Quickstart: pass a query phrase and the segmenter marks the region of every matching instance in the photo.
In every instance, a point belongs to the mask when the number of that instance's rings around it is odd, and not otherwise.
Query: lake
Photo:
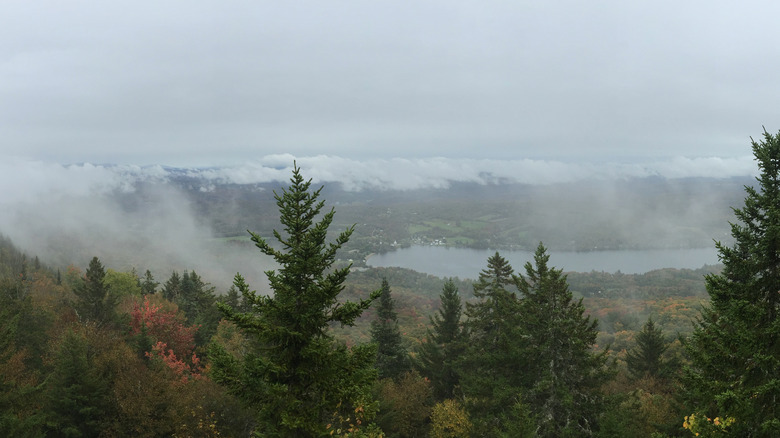
[[[719,263],[717,249],[713,248],[683,249],[632,250],[613,250],[582,252],[558,252],[548,251],[551,257],[547,265],[565,271],[582,272],[599,271],[614,273],[618,271],[627,274],[642,273],[661,268],[695,269]],[[398,267],[411,269],[441,277],[454,277],[476,279],[482,269],[486,269],[488,257],[494,255],[496,250],[482,250],[463,248],[452,248],[441,246],[412,246],[383,254],[374,254],[366,260],[367,265],[373,267]],[[524,264],[534,258],[531,251],[498,251],[512,266],[516,272],[525,273]]]

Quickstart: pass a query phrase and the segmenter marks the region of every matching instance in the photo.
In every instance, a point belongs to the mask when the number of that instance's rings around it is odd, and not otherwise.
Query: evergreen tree
[[[141,287],[142,295],[152,295],[156,293],[156,289],[160,283],[155,281],[153,276],[151,272],[147,269],[144,276],[143,282],[141,283]]]
[[[27,258],[26,254],[22,254],[22,258],[21,269],[20,278],[23,283],[29,279],[27,265]]]
[[[215,288],[204,282],[200,276],[194,271],[190,272],[185,271],[181,278],[180,288],[180,292],[174,301],[184,313],[189,324],[199,326],[199,330],[196,333],[196,345],[203,345],[209,341],[216,331],[216,328],[221,318],[219,310],[216,306],[216,301]]]
[[[106,273],[102,264],[97,257],[93,257],[87,269],[83,282],[78,284],[73,291],[79,299],[75,304],[75,308],[78,313],[80,319],[85,322],[89,321],[99,325],[112,324],[116,318],[116,313],[117,297],[110,292],[110,288],[105,283],[105,277]]]
[[[177,271],[173,271],[169,279],[165,283],[162,290],[163,297],[171,302],[175,302],[181,294],[181,278]]]
[[[526,277],[517,277],[517,284],[524,296],[521,306],[522,335],[527,341],[524,352],[525,360],[526,389],[523,395],[537,422],[536,435],[544,437],[579,436],[590,436],[597,428],[596,421],[602,408],[599,389],[609,376],[605,367],[607,350],[597,355],[590,351],[596,340],[598,322],[585,315],[582,300],[574,302],[565,277],[560,270],[548,267],[549,256],[541,242],[534,255],[534,265],[529,262],[525,265]]]
[[[410,366],[407,352],[404,346],[398,323],[390,288],[386,278],[383,278],[379,297],[379,304],[377,308],[376,317],[371,323],[371,338],[373,343],[377,344],[377,359],[376,364],[380,379],[389,378],[396,379],[409,370]]]
[[[757,142],[751,139],[753,152],[759,168],[758,187],[746,187],[744,206],[733,211],[738,222],[731,224],[731,234],[735,241],[733,248],[717,242],[719,257],[724,266],[723,272],[706,276],[706,287],[711,300],[704,309],[686,346],[693,363],[686,370],[685,383],[688,400],[698,414],[711,418],[730,419],[733,423],[728,430],[733,436],[754,437],[780,436],[780,324],[780,227],[780,133],[772,135],[765,131],[763,141]]]
[[[466,304],[466,314],[468,318],[466,325],[470,332],[472,339],[478,339],[485,343],[485,347],[492,348],[508,338],[504,335],[511,335],[516,327],[516,318],[519,302],[515,290],[513,268],[497,251],[494,256],[488,257],[488,268],[481,271],[477,282],[473,285],[475,297],[481,301]]]
[[[519,302],[514,285],[512,266],[497,253],[488,259],[488,268],[481,271],[478,281],[474,285],[474,295],[480,300],[475,303],[466,303],[466,313],[468,318],[465,323],[469,338],[465,353],[456,365],[461,384],[475,429],[484,436],[500,436],[516,426],[508,423],[506,416],[521,400],[522,384],[525,366],[523,353],[525,344],[524,338],[519,331]]]
[[[139,357],[147,361],[151,357],[147,354],[153,351],[153,349],[155,342],[154,338],[150,334],[145,321],[141,321],[139,333],[132,337],[132,343]]]
[[[416,365],[421,374],[431,380],[434,395],[438,401],[452,398],[454,389],[459,383],[459,378],[455,365],[465,349],[465,333],[461,325],[462,305],[458,290],[451,278],[445,282],[440,298],[440,309],[430,320],[430,326],[427,330],[427,340],[420,345],[417,356]]]
[[[35,374],[29,370],[25,363],[25,359],[29,356],[28,348],[19,348],[20,334],[21,322],[30,316],[24,307],[29,307],[29,300],[19,301],[13,298],[17,296],[15,289],[22,287],[7,280],[0,280],[0,435],[5,436],[44,436],[41,429],[42,423],[38,397],[40,390]],[[44,330],[44,327],[34,327],[39,330]]]
[[[235,311],[241,313],[245,313],[250,310],[246,303],[246,301],[242,295],[239,292],[235,285],[231,285],[227,293],[219,298],[219,302],[231,308]]]
[[[91,352],[87,340],[84,336],[69,330],[65,335],[56,357],[55,368],[50,378],[48,400],[46,412],[49,417],[48,424],[51,436],[74,437],[98,437],[112,418],[108,411],[109,401],[109,385],[95,373],[93,362],[94,351]]]
[[[662,358],[663,353],[667,350],[668,346],[664,339],[662,331],[654,325],[653,319],[649,317],[642,330],[636,335],[636,347],[627,353],[626,358],[626,363],[629,371],[633,377],[640,378],[648,376],[653,377],[664,377],[666,373],[666,365]]]
[[[259,434],[272,437],[314,437],[325,436],[346,421],[354,421],[355,415],[363,415],[361,422],[365,425],[375,413],[377,405],[371,398],[370,389],[376,379],[374,363],[376,349],[373,345],[357,346],[350,349],[334,340],[328,330],[329,324],[353,325],[356,319],[379,293],[373,293],[370,299],[357,302],[337,301],[350,267],[331,269],[338,249],[348,241],[354,226],[341,233],[333,243],[326,243],[326,234],[335,214],[333,209],[320,216],[324,201],[318,201],[322,188],[310,192],[311,180],[305,182],[298,167],[294,166],[291,185],[275,196],[286,235],[274,230],[274,235],[281,245],[280,249],[273,248],[260,235],[250,232],[252,240],[263,253],[273,257],[280,267],[277,271],[266,272],[274,296],[263,296],[251,291],[241,276],[237,274],[234,283],[252,310],[248,313],[239,313],[220,302],[226,319],[235,323],[251,340],[254,347],[241,358],[233,357],[217,344],[211,347],[212,373],[215,380],[226,385],[247,402],[258,413]]]

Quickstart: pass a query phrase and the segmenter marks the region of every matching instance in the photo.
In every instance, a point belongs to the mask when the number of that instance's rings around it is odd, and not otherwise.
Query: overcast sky
[[[234,165],[281,154],[304,158],[325,155],[353,160],[429,159],[435,157],[472,160],[549,160],[567,162],[626,162],[710,158],[740,158],[751,155],[749,137],[780,130],[780,2],[720,1],[336,1],[107,1],[8,1],[0,2],[0,149],[6,157],[50,163],[103,163],[187,166]]]

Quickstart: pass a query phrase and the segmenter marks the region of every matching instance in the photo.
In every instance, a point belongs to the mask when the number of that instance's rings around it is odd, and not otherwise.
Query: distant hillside
[[[337,209],[337,229],[358,224],[351,249],[359,249],[363,254],[391,250],[396,247],[443,238],[447,245],[481,248],[518,248],[531,249],[541,240],[552,250],[631,249],[711,246],[712,240],[727,237],[732,206],[741,204],[745,185],[753,183],[751,178],[704,178],[670,179],[654,177],[621,180],[542,185],[454,183],[447,189],[367,191],[344,191],[336,184],[325,185],[322,196]],[[202,182],[181,177],[175,181],[192,200],[200,218],[220,236],[242,236],[247,228],[267,234],[276,226],[273,190],[279,190],[280,184],[212,184],[204,191]]]

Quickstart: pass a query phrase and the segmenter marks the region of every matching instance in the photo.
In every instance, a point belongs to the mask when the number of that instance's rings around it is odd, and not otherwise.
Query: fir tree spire
[[[85,322],[90,321],[99,325],[109,324],[115,322],[116,315],[115,310],[117,303],[117,297],[110,293],[110,288],[105,283],[105,270],[101,262],[97,257],[93,257],[89,264],[85,274],[84,281],[80,283],[74,288],[74,292],[78,298],[75,307],[81,320]]]
[[[629,372],[636,378],[641,378],[646,376],[655,377],[662,377],[665,372],[665,364],[662,358],[663,353],[667,350],[668,346],[664,339],[662,331],[656,327],[652,318],[648,318],[641,331],[636,335],[636,347],[628,352],[626,356],[626,362]]]
[[[371,323],[371,341],[377,344],[377,367],[380,379],[385,378],[397,379],[404,373],[409,370],[409,360],[398,325],[397,314],[394,309],[394,301],[391,295],[391,290],[387,279],[383,278],[380,290],[379,303],[376,313],[376,317]]]
[[[452,398],[454,389],[459,383],[459,378],[455,365],[465,349],[465,333],[461,324],[462,305],[458,290],[452,279],[448,279],[444,284],[440,298],[440,307],[438,311],[430,320],[430,326],[427,331],[427,340],[419,346],[416,365],[422,375],[430,379],[435,397],[439,400]]]
[[[457,371],[460,377],[460,384],[467,400],[467,406],[476,430],[480,430],[486,436],[498,436],[509,433],[509,429],[518,425],[505,417],[521,400],[524,360],[523,352],[524,338],[519,331],[520,316],[512,266],[498,252],[488,258],[488,267],[481,272],[478,281],[474,283],[474,294],[480,301],[465,304],[467,318],[465,325],[469,337],[465,352],[457,362]]]
[[[260,426],[259,435],[282,437],[324,437],[340,418],[354,417],[357,412],[363,413],[364,426],[376,411],[377,403],[371,399],[370,388],[377,376],[374,368],[375,348],[371,345],[348,348],[335,342],[328,330],[330,324],[352,325],[378,294],[357,302],[337,300],[349,271],[349,266],[332,269],[337,250],[348,241],[354,226],[340,233],[333,243],[326,243],[327,231],[334,218],[334,210],[320,214],[325,202],[318,200],[321,189],[310,191],[311,180],[304,180],[296,164],[288,187],[275,196],[285,234],[273,231],[279,246],[272,246],[260,235],[250,232],[252,242],[265,254],[272,257],[281,268],[265,272],[274,295],[266,296],[251,291],[241,275],[236,275],[234,285],[242,294],[250,312],[241,313],[222,303],[218,304],[226,319],[235,323],[251,340],[255,348],[240,358],[234,357],[216,343],[211,348],[212,372],[215,380],[228,386],[256,410]]]
[[[590,351],[596,340],[598,322],[585,315],[582,300],[574,301],[565,276],[561,270],[548,266],[549,256],[541,242],[535,251],[533,263],[529,262],[525,265],[526,276],[517,278],[517,284],[524,297],[521,303],[521,334],[526,341],[524,355],[525,390],[523,396],[538,422],[537,436],[551,437],[566,436],[590,436],[597,428],[596,423],[602,408],[602,399],[599,390],[610,374],[606,367],[607,351],[595,354]]]

